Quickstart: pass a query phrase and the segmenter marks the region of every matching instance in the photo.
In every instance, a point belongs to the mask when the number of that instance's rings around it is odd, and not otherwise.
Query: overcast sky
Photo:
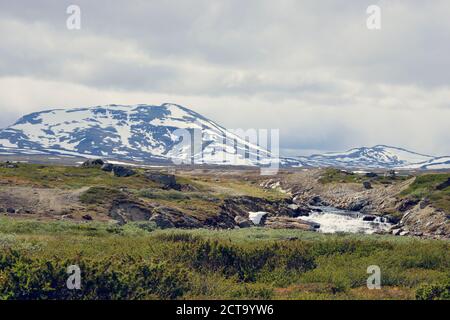
[[[397,0],[381,1],[348,0],[320,1],[283,0],[159,1],[20,1],[0,1],[0,127],[6,127],[23,114],[50,108],[89,106],[104,104],[160,104],[166,102],[177,103],[192,109],[229,128],[280,128],[280,142],[285,154],[305,154],[315,151],[342,150],[357,146],[383,144],[405,147],[419,152],[440,155],[450,155],[450,1]],[[66,26],[67,8],[71,3],[81,7],[81,30],[68,30]],[[381,30],[370,30],[366,27],[367,7],[376,3],[381,9]]]

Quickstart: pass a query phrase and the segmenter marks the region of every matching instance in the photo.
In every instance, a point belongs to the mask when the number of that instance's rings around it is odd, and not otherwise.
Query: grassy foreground
[[[422,240],[404,237],[353,235],[328,235],[292,230],[272,230],[260,228],[215,231],[207,230],[156,230],[151,223],[132,223],[122,226],[102,223],[44,222],[6,218],[0,218],[0,299],[417,299],[450,299],[450,241]],[[67,267],[75,264],[81,268],[81,290],[70,290],[66,289]],[[378,265],[381,270],[381,289],[368,290],[366,283],[368,276],[367,267],[371,265]]]

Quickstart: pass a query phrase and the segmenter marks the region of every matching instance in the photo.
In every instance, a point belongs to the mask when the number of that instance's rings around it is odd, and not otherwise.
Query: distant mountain
[[[33,113],[23,117],[14,124],[0,131],[0,155],[31,154],[91,157],[148,163],[152,162],[169,163],[189,162],[224,165],[243,165],[248,166],[265,165],[273,161],[279,161],[280,165],[286,167],[323,167],[370,168],[439,169],[450,168],[450,157],[434,157],[391,146],[379,145],[370,148],[366,147],[352,149],[345,152],[319,154],[306,157],[296,157],[273,159],[269,151],[249,142],[196,112],[175,104],[164,104],[160,106],[139,104],[140,105],[111,105],[69,109],[57,109]],[[185,137],[178,135],[181,128],[198,138],[200,133],[202,143],[193,148],[190,143],[186,144]]]
[[[387,168],[410,169],[443,169],[450,168],[450,157],[436,157],[414,152],[401,148],[383,145],[377,145],[373,147],[368,147],[354,148],[344,152],[336,152],[312,155],[307,157],[297,157],[296,159],[310,166],[317,167],[333,167],[356,168]]]
[[[46,154],[75,155],[87,157],[99,157],[122,160],[149,162],[187,161],[195,158],[196,163],[244,165],[256,165],[264,163],[269,155],[267,151],[242,139],[214,122],[193,111],[175,104],[164,104],[160,106],[144,105],[112,105],[70,109],[58,109],[32,113],[21,118],[14,124],[0,131],[0,152],[8,154]],[[193,136],[199,133],[204,137],[197,150],[182,144],[184,137],[177,135],[178,129],[185,129]]]

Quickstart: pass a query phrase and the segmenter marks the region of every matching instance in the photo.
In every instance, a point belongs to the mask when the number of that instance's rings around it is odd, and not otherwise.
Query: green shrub
[[[450,279],[447,280],[447,281],[440,283],[421,285],[416,291],[416,299],[421,300],[441,300],[445,299],[446,300],[450,299]]]

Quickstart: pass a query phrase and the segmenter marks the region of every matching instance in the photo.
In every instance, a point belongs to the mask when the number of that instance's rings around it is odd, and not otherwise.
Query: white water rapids
[[[299,219],[320,224],[319,232],[326,233],[346,232],[351,233],[359,233],[372,234],[379,231],[387,231],[392,225],[392,224],[385,222],[383,218],[377,217],[372,221],[364,221],[363,219],[364,215],[360,213],[337,209],[332,207],[316,207],[322,210],[322,212],[313,212],[308,215],[310,216],[301,216]]]

